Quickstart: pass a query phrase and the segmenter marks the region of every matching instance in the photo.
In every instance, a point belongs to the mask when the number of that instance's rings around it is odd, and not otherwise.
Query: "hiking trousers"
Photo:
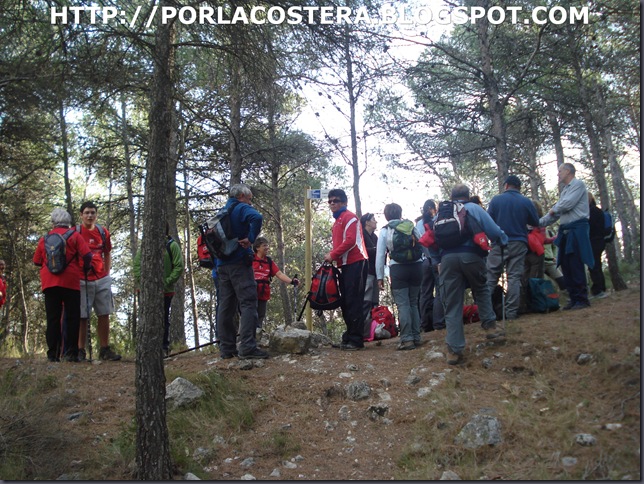
[[[526,243],[519,241],[510,241],[507,246],[502,250],[498,244],[493,247],[487,258],[487,283],[490,294],[496,286],[503,271],[507,272],[506,313],[506,318],[511,320],[517,318],[520,303],[521,283],[524,267],[525,259],[528,249]]]
[[[364,259],[353,263],[341,266],[341,273],[339,278],[341,297],[341,311],[347,328],[342,337],[342,343],[346,344],[350,343],[358,347],[363,347],[364,314],[363,307],[365,288],[368,272],[368,260]]]

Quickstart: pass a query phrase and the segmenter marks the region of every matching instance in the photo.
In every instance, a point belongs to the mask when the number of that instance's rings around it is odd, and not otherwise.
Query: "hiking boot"
[[[402,342],[398,345],[397,350],[405,351],[406,350],[411,350],[416,349],[416,346],[413,341],[405,341],[407,342]]]
[[[85,349],[79,349],[78,352],[78,362],[87,362],[86,351]]]
[[[341,350],[346,351],[356,351],[364,349],[364,346],[358,346],[352,343],[341,344]]]
[[[504,337],[506,334],[504,330],[495,326],[488,328],[485,329],[486,335],[486,339],[495,339],[500,337]]]
[[[100,360],[109,361],[117,361],[121,359],[121,355],[117,354],[113,351],[111,349],[109,345],[105,347],[101,347],[99,353],[99,358]]]
[[[50,357],[52,356],[48,357],[48,361],[51,362],[60,362],[60,359],[56,357]]]
[[[572,301],[569,301],[567,305],[566,305],[561,309],[565,310],[569,310],[572,309],[572,308],[575,304],[575,302],[571,300]]]
[[[269,354],[267,352],[256,347],[248,353],[244,354],[239,353],[238,357],[243,360],[248,359],[265,359],[269,358]],[[223,354],[222,357],[223,359]]]
[[[238,350],[237,352],[236,350],[231,353],[221,353],[220,355],[221,359],[230,359],[238,356]]]
[[[72,354],[68,354],[63,357],[63,361],[66,362],[72,362],[74,363],[79,361],[78,358],[78,356]]]
[[[573,310],[577,310],[584,309],[590,307],[590,303],[577,302],[569,309]]]
[[[461,353],[457,353],[453,351],[448,346],[448,351],[447,364],[452,365],[456,365],[460,364],[464,362],[464,355]]]

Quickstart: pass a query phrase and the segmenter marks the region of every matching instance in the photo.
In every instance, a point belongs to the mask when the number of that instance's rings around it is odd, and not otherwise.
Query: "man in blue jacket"
[[[238,240],[239,246],[227,259],[217,259],[217,267],[219,294],[218,303],[217,326],[221,356],[224,360],[236,356],[242,359],[268,359],[268,353],[258,348],[255,337],[258,316],[257,311],[257,293],[252,264],[254,256],[252,246],[261,231],[263,216],[251,206],[253,194],[246,184],[236,184],[231,187],[226,207],[230,212],[231,228]],[[241,311],[239,326],[239,350],[236,345],[237,330],[234,323],[234,317],[238,307]]]
[[[589,233],[589,219],[590,213],[586,186],[583,182],[575,177],[575,167],[570,163],[564,163],[559,166],[558,175],[559,182],[564,184],[559,200],[541,220],[539,226],[548,226],[560,219],[560,225],[558,235],[554,243],[559,248],[557,266],[561,265],[564,278],[564,283],[569,294],[570,300],[564,310],[579,310],[590,306],[585,269],[584,264],[592,269],[595,263]]]
[[[478,306],[481,323],[488,339],[493,339],[504,335],[503,328],[496,330],[496,316],[492,307],[491,296],[486,281],[486,264],[480,248],[470,237],[459,246],[447,249],[441,249],[441,256],[439,268],[441,291],[445,310],[446,338],[448,353],[447,364],[454,365],[462,363],[464,359],[463,352],[465,345],[463,317],[464,290],[469,286]],[[470,194],[467,185],[459,184],[452,189],[451,201],[463,203],[468,216],[475,220],[489,239],[502,245],[506,245],[508,241],[506,234],[500,229],[484,209],[477,204],[469,202]]]
[[[528,232],[527,225],[539,226],[539,217],[532,201],[520,193],[521,181],[516,175],[509,175],[504,184],[504,192],[492,198],[488,207],[488,212],[496,224],[504,231],[508,238],[508,246],[502,249],[498,244],[494,245],[487,259],[487,283],[492,294],[504,269],[507,273],[507,293],[505,301],[506,305],[505,313],[508,320],[517,319],[520,304],[521,286],[521,279],[523,274],[525,258],[528,251]]]

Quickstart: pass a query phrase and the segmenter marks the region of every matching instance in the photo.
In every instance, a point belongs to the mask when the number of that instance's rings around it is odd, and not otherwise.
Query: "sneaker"
[[[457,353],[453,352],[449,347],[448,350],[447,364],[452,365],[456,365],[460,364],[464,362],[464,355],[461,353]]]
[[[79,361],[78,358],[78,356],[70,354],[66,354],[63,358],[63,361],[66,362],[72,362],[74,363]]]
[[[256,347],[251,352],[244,354],[239,353],[238,357],[243,360],[248,359],[265,359],[269,358],[269,354],[267,352]],[[222,357],[223,359],[223,354]]]
[[[605,298],[609,296],[609,294],[604,291],[603,291],[593,297],[596,299],[601,299]]]
[[[416,349],[416,346],[413,341],[405,341],[407,342],[402,342],[398,345],[397,350],[405,351],[406,350],[411,350]]]
[[[572,307],[576,304],[575,303],[574,301],[570,301],[561,309],[565,310],[569,310],[573,308]]]
[[[352,343],[341,344],[341,350],[346,351],[356,351],[364,349],[364,346],[358,346]]]
[[[111,361],[117,361],[121,359],[121,355],[117,354],[113,351],[111,349],[109,345],[105,347],[101,347],[99,353],[99,358],[100,360]]]
[[[86,354],[86,350],[84,349],[79,349],[78,352],[78,361],[81,362],[86,362],[87,360]]]

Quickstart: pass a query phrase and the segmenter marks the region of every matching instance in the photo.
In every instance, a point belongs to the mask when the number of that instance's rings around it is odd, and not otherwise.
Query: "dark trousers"
[[[560,252],[560,258],[561,268],[564,278],[564,283],[569,294],[571,304],[577,303],[589,304],[587,283],[586,279],[585,266],[579,254],[573,253],[566,254]],[[562,248],[566,246],[565,235],[561,242],[560,247]]]
[[[593,268],[589,270],[592,283],[591,291],[594,296],[602,292],[606,291],[606,284],[601,261],[602,254],[605,249],[606,243],[602,237],[601,239],[591,239],[591,243],[595,264]]]
[[[359,347],[364,347],[363,338],[364,317],[363,306],[365,287],[368,274],[368,260],[365,259],[354,263],[342,266],[339,280],[342,299],[341,310],[347,329],[342,336],[342,343],[346,344],[349,343]]]
[[[434,294],[435,282],[434,274],[430,259],[425,259],[422,263],[422,277],[420,289],[420,297],[419,306],[421,322],[421,331],[431,331],[434,329],[433,324],[433,309],[435,298]]]
[[[80,290],[76,290],[60,287],[51,287],[44,290],[46,315],[47,319],[46,340],[48,348],[47,355],[50,358],[58,358],[63,341],[66,341],[65,356],[77,357],[78,353],[78,337],[80,321]],[[63,312],[63,305],[66,314],[65,335],[61,334],[61,319]]]
[[[163,348],[164,350],[168,350],[170,345],[169,337],[170,323],[170,311],[172,303],[173,294],[168,295],[164,295],[164,325]]]
[[[443,300],[440,277],[438,270],[438,265],[432,265],[432,270],[436,289],[436,293],[433,304],[432,317],[432,326],[434,330],[441,330],[446,328],[445,319],[445,309],[443,304]]]
[[[236,350],[236,342],[237,330],[235,322],[238,307],[241,313],[239,320],[239,354],[247,354],[256,349],[255,331],[257,326],[258,315],[257,310],[257,290],[252,266],[239,261],[239,263],[220,265],[218,269],[219,299],[217,315],[217,329],[221,352],[227,354],[233,354]]]

